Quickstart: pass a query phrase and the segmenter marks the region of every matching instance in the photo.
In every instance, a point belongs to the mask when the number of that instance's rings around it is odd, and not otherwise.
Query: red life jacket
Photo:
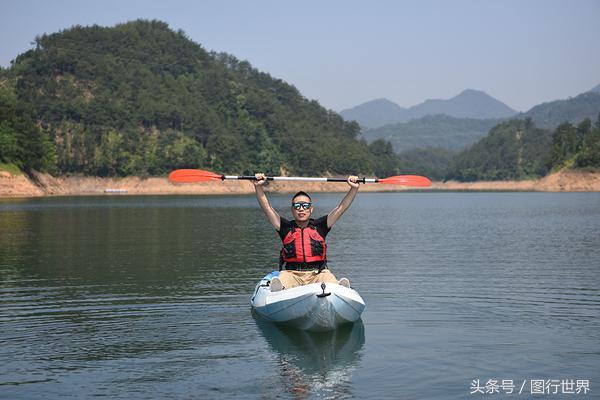
[[[283,239],[283,246],[281,252],[281,261],[286,263],[299,264],[297,263],[306,264],[321,264],[326,262],[326,244],[324,239],[313,225],[309,224],[306,228],[293,227]]]

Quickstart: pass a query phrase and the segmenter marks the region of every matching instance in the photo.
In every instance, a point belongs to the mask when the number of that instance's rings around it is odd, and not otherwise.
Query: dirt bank
[[[179,185],[172,184],[164,177],[155,177],[143,179],[137,177],[115,178],[84,177],[80,176],[54,177],[47,174],[36,173],[29,177],[22,175],[13,175],[5,171],[0,171],[0,197],[30,197],[54,195],[106,195],[114,193],[136,195],[191,194],[205,195],[212,194],[248,194],[254,191],[252,183],[247,181],[235,181],[213,182]],[[600,172],[590,172],[563,170],[538,180],[478,182],[467,183],[457,182],[434,182],[429,190],[452,191],[544,191],[555,192],[600,191]],[[301,189],[311,192],[342,192],[347,190],[346,183],[282,182],[271,182],[266,190],[273,192],[294,192]],[[392,191],[415,190],[414,188],[405,188],[397,186],[376,184],[362,186],[360,191]]]
[[[600,171],[593,172],[564,169],[560,171],[549,175],[543,178],[534,180],[512,181],[489,181],[467,182],[434,182],[431,189],[466,191],[528,191],[551,192],[584,192],[588,191],[595,192],[600,192]]]

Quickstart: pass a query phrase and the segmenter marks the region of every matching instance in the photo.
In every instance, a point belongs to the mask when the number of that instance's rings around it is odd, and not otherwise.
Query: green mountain
[[[581,122],[587,118],[594,121],[600,111],[600,93],[596,92],[592,90],[572,98],[544,103],[536,106],[525,113],[516,116],[516,118],[531,118],[537,126],[548,129],[553,129],[565,122],[570,122],[576,124]]]
[[[403,152],[398,155],[400,161],[402,173],[424,175],[431,179],[440,181],[445,180],[448,174],[448,167],[458,152],[441,148],[430,147],[430,148],[408,150]]]
[[[515,119],[504,122],[493,128],[487,136],[469,148],[456,155],[450,162],[446,179],[454,179],[462,181],[520,179],[541,177],[551,170],[557,170],[564,167],[575,168],[600,169],[600,113],[598,113],[595,124],[588,118],[576,125],[566,122],[558,126],[554,131],[538,128],[530,118],[523,120]]]
[[[397,153],[418,148],[437,147],[449,150],[460,150],[474,143],[486,135],[490,129],[499,123],[499,119],[484,119],[458,118],[445,115],[433,115],[416,119],[403,123],[387,125],[379,128],[362,131],[361,136],[370,142],[377,139],[389,140]]]
[[[487,136],[476,143],[468,149],[460,153],[451,161],[447,178],[463,181],[490,180],[515,180],[543,176],[548,170],[547,163],[552,144],[551,134],[546,130],[538,128],[530,119],[524,120],[513,119],[502,123],[493,128]]]
[[[349,121],[353,120],[358,122],[363,128],[376,128],[391,124],[400,123],[430,115],[437,115],[441,114],[457,118],[486,119],[500,119],[514,116],[518,112],[482,91],[468,89],[449,99],[429,99],[422,103],[405,109],[386,99],[380,99],[371,101],[340,112],[340,115]]]
[[[360,127],[356,123],[346,122],[338,115],[303,97],[295,87],[256,69],[230,55],[209,52],[187,38],[184,32],[171,30],[164,22],[139,20],[111,27],[80,26],[37,38],[35,48],[17,57],[10,69],[0,71],[0,108],[3,118],[0,128],[0,162],[14,162],[25,168],[40,168],[61,173],[79,173],[102,176],[123,175],[158,175],[180,167],[200,167],[228,173],[279,172],[314,174],[329,172],[337,174],[384,172],[392,174],[398,169],[393,159],[381,160],[365,142],[356,139]],[[23,149],[27,142],[34,142],[24,155]],[[11,117],[8,124],[3,115]]]

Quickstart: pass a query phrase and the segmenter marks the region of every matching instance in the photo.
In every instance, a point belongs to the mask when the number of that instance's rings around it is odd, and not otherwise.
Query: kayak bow
[[[262,317],[273,322],[287,325],[310,331],[327,331],[335,329],[340,325],[357,321],[360,317],[365,307],[364,301],[355,289],[331,283],[315,283],[296,287],[275,292],[270,292],[270,280],[279,274],[276,270],[262,278],[256,286],[251,302],[252,308]]]

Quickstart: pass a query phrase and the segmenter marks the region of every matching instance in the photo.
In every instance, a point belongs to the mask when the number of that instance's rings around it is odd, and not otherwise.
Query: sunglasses
[[[296,203],[292,203],[292,207],[296,210],[300,210],[302,209],[307,210],[311,207],[311,203],[309,202],[300,202]]]

